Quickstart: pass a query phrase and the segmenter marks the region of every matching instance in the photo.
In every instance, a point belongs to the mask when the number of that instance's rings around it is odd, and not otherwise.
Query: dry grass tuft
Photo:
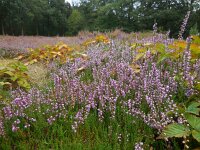
[[[36,85],[42,87],[40,86],[44,86],[47,82],[48,81],[47,77],[48,71],[46,67],[41,63],[34,63],[36,64],[29,65],[28,68],[28,74],[32,83]]]

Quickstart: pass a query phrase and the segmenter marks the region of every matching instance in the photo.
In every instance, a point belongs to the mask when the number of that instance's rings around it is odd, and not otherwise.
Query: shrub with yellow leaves
[[[73,49],[71,48],[67,45],[63,43],[59,43],[57,44],[52,46],[48,45],[43,47],[44,48],[28,49],[30,50],[30,54],[27,56],[23,56],[21,55],[16,58],[18,60],[22,60],[26,63],[24,64],[27,65],[33,64],[37,62],[44,62],[48,64],[50,62],[54,60],[58,60],[61,64],[62,63],[66,62],[67,59],[72,59],[72,57]]]
[[[172,56],[176,57],[176,58],[180,56],[181,54],[182,56],[182,54],[185,49],[187,45],[186,41],[180,40],[176,40],[173,44],[169,45],[169,48],[174,49],[174,53],[173,51]],[[192,40],[193,39],[191,44],[190,47],[191,55],[192,59],[195,59],[200,58],[200,37],[196,36],[192,36]]]
[[[94,38],[96,39],[89,39],[82,43],[82,45],[86,47],[92,45],[90,44],[95,44],[100,43],[109,44],[110,42],[109,38],[104,35],[99,35]]]

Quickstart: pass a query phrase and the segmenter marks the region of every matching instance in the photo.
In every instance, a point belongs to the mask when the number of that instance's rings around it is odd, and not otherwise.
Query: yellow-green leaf
[[[162,134],[162,136],[168,138],[175,137],[179,137],[188,136],[190,133],[190,129],[187,127],[181,124],[173,123],[175,124],[171,124],[167,126],[166,127],[163,131]]]
[[[191,113],[197,115],[199,115],[200,111],[200,107],[199,109],[200,103],[198,102],[192,102],[188,107],[186,110],[186,112]]]
[[[199,143],[200,141],[200,132],[195,130],[192,131],[192,135]]]
[[[190,125],[195,129],[199,131],[200,131],[200,117],[198,117],[194,115],[187,113],[185,113],[185,117]]]

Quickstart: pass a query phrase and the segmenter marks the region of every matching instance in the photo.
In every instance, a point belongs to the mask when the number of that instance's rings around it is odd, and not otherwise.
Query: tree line
[[[53,36],[58,35],[62,36],[69,35],[76,35],[80,30],[95,31],[111,31],[117,28],[127,32],[152,30],[153,23],[157,22],[160,31],[170,31],[173,36],[177,35],[183,19],[187,11],[192,11],[187,29],[187,33],[190,28],[196,25],[196,26],[200,32],[200,0],[82,0],[74,6],[64,0],[0,0],[0,23],[1,27],[0,34],[17,35],[36,35]]]

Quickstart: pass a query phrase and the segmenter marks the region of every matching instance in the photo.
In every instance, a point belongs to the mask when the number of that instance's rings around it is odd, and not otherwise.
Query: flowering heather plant
[[[93,37],[94,39],[95,35],[90,36],[84,35],[85,36],[81,36],[81,39],[79,36],[75,37],[50,37],[36,36],[38,37],[32,36],[21,36],[17,37],[13,36],[0,36],[1,40],[0,41],[0,49],[10,50],[14,52],[26,51],[28,48],[32,48],[34,49],[40,47],[41,47],[44,45],[54,45],[58,43],[58,42],[69,43],[70,43],[70,46],[77,45],[81,44],[82,43],[86,40],[92,37]]]
[[[179,32],[178,39],[181,40],[183,39],[183,34],[185,31],[186,26],[189,18],[190,17],[190,13],[192,12],[188,11],[187,14],[186,14],[182,24]]]
[[[155,22],[153,26],[153,33],[156,34],[158,29],[157,26],[157,22]]]
[[[2,116],[0,119],[0,136],[4,136],[5,135],[4,124]]]
[[[176,111],[176,105],[172,99],[172,96],[177,87],[177,84],[175,80],[171,77],[169,72],[168,71],[162,72],[157,68],[155,63],[153,63],[150,70],[148,68],[148,64],[146,63],[141,68],[141,75],[138,79],[138,84],[136,81],[137,87],[137,91],[135,99],[131,103],[129,100],[129,108],[134,108],[128,112],[135,116],[141,116],[147,124],[156,129],[161,130],[164,126],[173,121],[169,116],[167,116],[168,113]],[[140,108],[143,102],[144,102],[148,105],[148,109],[149,109],[146,114],[141,110],[137,108]]]
[[[18,90],[12,92],[12,102],[3,108],[3,123],[0,122],[0,132],[3,135],[9,133],[17,134],[24,133],[27,138],[30,134],[39,133],[42,138],[48,140],[48,138],[41,136],[46,134],[54,139],[61,137],[76,143],[78,138],[81,138],[83,144],[94,143],[94,138],[96,140],[100,138],[110,144],[116,145],[115,149],[123,149],[121,148],[133,149],[133,143],[135,143],[135,149],[143,149],[143,143],[147,148],[156,143],[155,138],[167,125],[175,122],[184,123],[184,118],[178,115],[179,102],[187,101],[196,91],[194,87],[199,70],[198,66],[199,58],[195,63],[191,62],[190,47],[189,45],[190,41],[188,38],[188,45],[185,49],[182,56],[177,59],[172,59],[171,57],[167,57],[158,62],[158,58],[164,53],[170,54],[174,52],[169,47],[173,40],[156,33],[153,37],[141,40],[136,40],[135,46],[115,40],[111,40],[109,44],[96,44],[88,46],[86,51],[87,59],[81,57],[76,58],[72,61],[67,60],[65,64],[56,66],[53,62],[48,65],[51,71],[51,82],[47,88],[43,90],[32,88],[29,92],[25,92]],[[139,52],[143,55],[138,56]],[[139,141],[143,142],[137,143]]]

